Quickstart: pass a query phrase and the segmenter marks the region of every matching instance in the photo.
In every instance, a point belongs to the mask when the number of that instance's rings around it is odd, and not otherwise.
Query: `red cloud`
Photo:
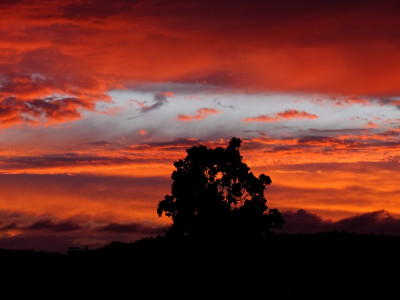
[[[79,110],[95,110],[96,102],[111,102],[111,97],[105,93],[110,85],[105,84],[102,79],[93,76],[82,70],[77,61],[70,56],[66,56],[55,50],[42,49],[42,50],[29,51],[20,53],[14,52],[8,55],[7,59],[16,63],[6,65],[0,62],[0,126],[4,127],[23,122],[36,124],[42,122],[47,123],[60,122],[78,119],[81,117]]]
[[[391,104],[396,106],[400,106],[400,100],[393,100],[391,103]]]
[[[359,104],[365,106],[371,103],[369,99],[363,99],[356,97],[348,97],[350,98],[336,100],[335,103],[336,106],[348,106],[355,105]]]
[[[309,113],[304,111],[300,111],[293,109],[289,109],[282,112],[279,112],[272,115],[260,115],[256,117],[252,117],[246,118],[242,121],[247,122],[278,122],[282,120],[295,119],[317,119],[318,117],[317,115]]]
[[[10,1],[0,7],[0,25],[2,37],[0,44],[0,101],[14,96],[22,110],[29,106],[20,103],[61,95],[66,97],[91,100],[94,104],[99,101],[110,101],[107,92],[114,88],[134,86],[143,83],[173,82],[178,83],[202,83],[207,86],[217,86],[230,90],[234,88],[250,91],[268,91],[322,93],[341,95],[393,96],[400,93],[398,82],[400,75],[400,55],[397,30],[400,26],[398,12],[400,5],[398,1],[382,1],[374,0],[348,3],[344,0],[324,2],[316,0],[299,1],[287,7],[286,1],[264,1],[250,0],[233,4],[229,0],[210,1],[174,1],[165,5],[164,1],[109,1],[101,0],[84,3],[78,0],[64,1],[58,0],[50,8],[46,1]],[[63,114],[68,119],[80,118],[74,110],[65,113],[60,103],[60,113],[44,111],[38,113],[44,118],[54,116],[52,120],[63,121]],[[3,108],[2,114],[11,109],[14,113],[5,119],[8,124],[22,122],[32,118],[32,111],[26,117],[23,112],[13,108]],[[75,106],[81,109],[93,109],[89,106]],[[208,13],[213,6],[213,14]]]
[[[194,115],[190,115],[178,114],[177,119],[177,120],[182,121],[188,122],[194,120],[202,120],[209,116],[210,115],[215,114],[219,114],[220,112],[219,110],[211,108],[201,108],[199,109],[198,109],[196,114]]]
[[[95,110],[94,103],[85,99],[74,98],[72,97],[59,99],[50,97],[45,99],[32,99],[20,100],[14,97],[11,97],[0,100],[0,127],[6,127],[17,123],[24,122],[35,124],[39,123],[44,120],[48,123],[79,119],[81,117],[79,109]]]

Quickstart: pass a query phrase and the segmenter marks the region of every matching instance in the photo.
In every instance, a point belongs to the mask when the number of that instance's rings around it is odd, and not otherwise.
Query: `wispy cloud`
[[[140,233],[144,235],[147,234],[149,235],[160,234],[167,230],[170,226],[163,226],[152,224],[148,224],[136,222],[137,223],[111,223],[101,227],[97,228],[96,230],[100,232],[123,233]]]
[[[159,92],[154,95],[153,103],[154,102],[152,105],[141,105],[141,111],[142,113],[146,113],[159,108],[169,102],[167,101],[168,97],[173,97],[173,93],[171,92]],[[138,105],[140,105],[140,102],[138,102]]]
[[[178,113],[177,120],[182,121],[189,122],[195,120],[202,120],[206,118],[210,115],[220,114],[219,113],[221,112],[219,110],[212,108],[201,108],[197,110],[196,114],[193,115],[179,114]]]
[[[65,221],[57,222],[57,223],[50,219],[45,219],[37,221],[36,222],[30,225],[25,227],[21,227],[20,229],[29,231],[30,230],[37,230],[44,231],[48,230],[57,232],[72,231],[73,231],[81,229],[83,227],[78,224],[71,221]]]
[[[245,122],[278,122],[283,120],[298,119],[316,119],[319,117],[315,114],[309,113],[303,110],[304,111],[299,111],[295,109],[288,109],[284,111],[272,114],[272,115],[267,114],[265,115],[259,115],[255,117],[249,117],[242,120]]]

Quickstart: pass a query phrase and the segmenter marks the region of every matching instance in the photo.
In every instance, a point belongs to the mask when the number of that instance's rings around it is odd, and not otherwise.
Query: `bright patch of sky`
[[[332,99],[315,95],[273,94],[259,94],[207,92],[181,88],[176,90],[165,90],[161,92],[152,90],[121,90],[109,92],[114,102],[98,104],[95,111],[82,110],[80,120],[57,124],[32,126],[28,125],[19,125],[0,131],[3,146],[23,144],[27,147],[37,148],[50,146],[60,148],[95,141],[107,141],[113,143],[137,144],[138,143],[190,138],[201,140],[228,138],[235,136],[244,138],[256,137],[262,134],[275,138],[298,137],[305,135],[335,135],[335,131],[346,130],[350,131],[382,132],[399,126],[399,109],[394,105],[373,100],[357,101],[349,101],[345,99]],[[295,117],[283,117],[288,110],[317,116],[319,118]],[[255,118],[259,116],[275,117],[275,120],[267,122],[244,122],[244,118]],[[179,118],[179,114],[187,118]]]
[[[112,105],[124,107],[118,115],[120,120],[129,128],[145,129],[149,132],[158,133],[159,138],[188,137],[203,139],[208,138],[220,138],[247,133],[261,131],[271,136],[279,137],[283,131],[296,134],[301,127],[302,132],[315,128],[320,130],[361,129],[367,128],[378,130],[383,130],[398,122],[399,111],[397,107],[389,104],[383,105],[376,101],[359,102],[355,101],[349,103],[345,98],[333,100],[327,97],[323,99],[319,96],[283,94],[274,94],[202,93],[172,92],[161,105],[145,112],[142,109],[140,105],[151,106],[157,102],[155,98],[156,92],[115,91],[110,94],[116,102]],[[299,117],[285,118],[269,122],[244,122],[244,118],[253,118],[259,116],[272,116],[289,110],[293,110],[318,116],[318,118],[303,118]],[[179,120],[178,115],[194,116],[200,108],[206,108],[218,110],[219,114],[211,114],[201,119],[192,119],[186,122]]]

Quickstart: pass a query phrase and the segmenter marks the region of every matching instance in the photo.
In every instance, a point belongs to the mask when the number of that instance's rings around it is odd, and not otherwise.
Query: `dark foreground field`
[[[2,268],[2,286],[12,291],[14,298],[27,293],[32,296],[49,294],[59,298],[66,296],[80,298],[84,296],[94,299],[100,296],[110,295],[112,299],[169,297],[178,298],[221,298],[267,299],[300,298],[309,297],[323,299],[332,297],[349,298],[371,297],[390,298],[400,294],[399,272],[400,262],[400,237],[360,235],[345,233],[325,233],[308,235],[273,235],[262,238],[240,238],[194,239],[188,238],[177,240],[162,237],[145,239],[130,244],[113,243],[97,250],[82,251],[67,255],[25,251],[0,250],[0,261]]]

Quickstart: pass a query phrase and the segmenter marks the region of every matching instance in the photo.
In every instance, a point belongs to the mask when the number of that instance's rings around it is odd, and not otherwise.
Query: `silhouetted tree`
[[[165,215],[172,218],[173,222],[170,232],[180,234],[211,234],[244,233],[249,234],[265,233],[274,227],[281,227],[284,221],[277,209],[268,209],[264,195],[265,186],[271,184],[271,177],[261,174],[258,178],[252,173],[247,165],[242,162],[242,157],[238,151],[242,141],[238,138],[232,138],[226,148],[218,147],[214,149],[203,146],[195,146],[187,150],[187,155],[185,159],[174,162],[176,168],[171,177],[173,181],[171,195],[166,195],[164,199],[159,202],[157,211],[159,216]]]

